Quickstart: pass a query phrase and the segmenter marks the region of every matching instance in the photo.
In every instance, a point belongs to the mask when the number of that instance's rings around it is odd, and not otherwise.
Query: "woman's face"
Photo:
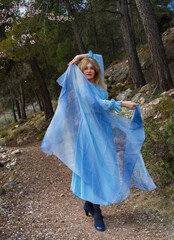
[[[83,73],[88,80],[89,81],[93,83],[94,83],[95,74],[95,70],[91,63],[88,63],[85,68],[83,72]]]

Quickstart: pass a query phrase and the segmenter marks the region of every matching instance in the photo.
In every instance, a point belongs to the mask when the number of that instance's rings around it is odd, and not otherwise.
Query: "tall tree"
[[[120,14],[120,25],[121,27],[124,44],[128,59],[129,67],[131,76],[134,83],[135,88],[137,88],[144,85],[146,83],[145,80],[141,67],[136,49],[136,47],[134,31],[133,31],[130,17],[130,13],[129,13],[127,0],[121,0],[117,1]]]
[[[84,53],[86,52],[85,49],[81,36],[79,30],[75,17],[74,20],[71,22],[72,26],[72,27],[76,41],[80,53]],[[70,3],[69,0],[64,0],[69,16],[73,16],[74,18],[72,8]]]
[[[53,110],[49,94],[45,81],[44,77],[43,77],[39,67],[38,66],[37,62],[35,57],[31,57],[29,61],[31,68],[33,72],[34,77],[36,80],[39,86],[39,89],[43,89],[40,92],[43,105],[43,109],[45,113],[45,118],[48,119],[52,117],[53,115]]]
[[[136,4],[142,20],[144,27],[147,39],[151,57],[153,63],[155,82],[156,80],[156,86],[155,90],[157,89],[160,91],[168,90],[172,88],[173,88],[173,83],[172,79],[167,62],[167,61],[164,48],[160,34],[156,20],[152,7],[150,0],[135,0]]]

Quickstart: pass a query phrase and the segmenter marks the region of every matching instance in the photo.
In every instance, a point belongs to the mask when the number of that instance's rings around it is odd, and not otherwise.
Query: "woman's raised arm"
[[[73,64],[77,64],[81,59],[86,57],[88,54],[87,52],[87,54],[83,54],[77,55],[72,59],[74,60],[71,60],[68,64],[68,65]]]

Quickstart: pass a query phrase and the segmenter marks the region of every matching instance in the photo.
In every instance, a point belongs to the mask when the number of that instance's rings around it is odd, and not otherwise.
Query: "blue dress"
[[[126,199],[130,192],[130,187],[134,187],[149,191],[156,188],[154,183],[145,167],[141,152],[141,148],[145,138],[143,125],[141,115],[140,106],[137,104],[134,114],[131,120],[115,113],[120,111],[122,102],[113,100],[109,101],[107,92],[101,86],[97,86],[89,82],[84,75],[76,65],[70,65],[67,70],[57,81],[62,87],[61,93],[58,102],[58,106],[44,137],[41,147],[42,151],[48,154],[54,154],[70,168],[73,173],[71,189],[75,195],[81,199],[90,201],[95,204],[100,204],[107,205],[120,202]]]

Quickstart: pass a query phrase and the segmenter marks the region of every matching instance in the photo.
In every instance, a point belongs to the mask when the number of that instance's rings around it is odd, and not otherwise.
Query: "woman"
[[[136,187],[145,190],[152,190],[156,187],[148,173],[145,167],[141,153],[141,149],[144,139],[144,130],[141,118],[140,109],[139,105],[130,101],[122,101],[108,100],[108,95],[103,81],[104,75],[103,61],[101,55],[93,54],[91,51],[87,54],[77,55],[69,64],[67,71],[58,79],[58,83],[63,87],[59,99],[57,109],[43,140],[41,150],[49,154],[53,153],[67,165],[73,172],[71,189],[76,196],[81,199],[86,201],[84,207],[86,214],[90,213],[94,219],[94,225],[97,230],[104,231],[105,227],[101,213],[100,204],[107,205],[120,202],[126,199],[130,192],[130,187]],[[132,121],[115,113],[120,112],[122,106],[135,110]],[[78,67],[75,65],[82,59]]]

